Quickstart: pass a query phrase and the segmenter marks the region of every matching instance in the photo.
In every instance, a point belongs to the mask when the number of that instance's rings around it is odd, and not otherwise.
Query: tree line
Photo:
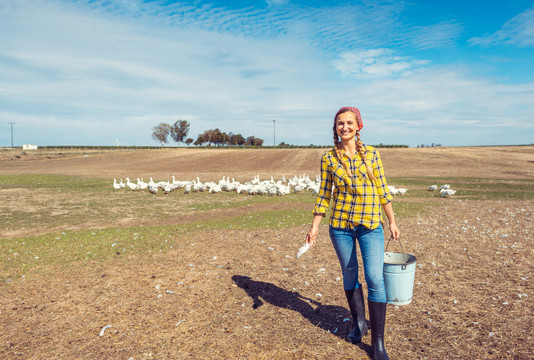
[[[188,146],[192,144],[198,146],[207,145],[211,146],[212,145],[220,146],[224,145],[239,146],[252,146],[259,147],[263,146],[264,140],[253,136],[250,136],[246,138],[240,134],[229,133],[223,132],[217,128],[204,131],[202,134],[199,134],[196,140],[187,137],[190,129],[190,123],[186,120],[178,120],[172,125],[163,122],[153,127],[152,138],[163,146],[168,143],[170,139],[178,143],[186,143]]]
[[[264,140],[253,136],[245,137],[240,134],[228,133],[224,132],[217,128],[204,131],[203,133],[199,134],[196,140],[187,137],[190,129],[190,123],[186,120],[179,119],[172,125],[163,122],[153,127],[152,138],[163,146],[172,140],[179,144],[184,143],[189,146],[192,144],[196,146],[241,146],[262,147],[264,144]],[[311,144],[307,146],[300,146],[287,144],[284,141],[275,147],[279,148],[325,148],[333,146],[331,145],[315,145]],[[389,145],[380,143],[374,147],[385,148],[407,148],[409,145]],[[439,144],[432,144],[432,147],[437,146],[442,146]],[[418,145],[418,147],[425,147],[425,145]]]

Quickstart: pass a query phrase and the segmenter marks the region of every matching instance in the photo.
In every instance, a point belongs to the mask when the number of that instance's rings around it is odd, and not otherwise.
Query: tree
[[[220,144],[222,140],[222,135],[221,131],[217,128],[217,129],[210,130],[210,141],[216,145],[220,145]]]
[[[210,146],[215,142],[215,130],[207,130],[203,133],[199,135],[199,139],[202,138],[201,144],[202,143],[208,143],[209,147]]]
[[[168,124],[163,122],[158,125],[154,127],[153,128],[152,138],[157,142],[160,142],[163,148],[164,144],[168,143],[168,137],[171,132],[171,126]]]
[[[210,146],[213,144],[217,145],[224,144],[228,136],[228,135],[222,132],[217,128],[218,129],[213,129],[207,130],[203,133],[199,135],[199,138],[202,138],[203,141],[200,143],[206,143]]]
[[[234,134],[230,133],[230,144],[236,146],[242,146],[245,144],[246,140],[241,134]]]
[[[230,142],[230,137],[227,133],[218,131],[220,132],[217,133],[217,144],[224,145],[228,145]]]
[[[255,136],[251,136],[246,139],[245,144],[251,146],[259,146],[257,147],[263,146],[264,140],[259,138],[253,137]]]
[[[184,140],[187,136],[189,131],[190,125],[190,123],[186,120],[179,120],[175,122],[171,128],[170,134],[173,140],[178,143],[183,142],[184,142]]]
[[[249,146],[260,147],[264,145],[264,140],[253,136],[251,136],[245,139],[241,134],[236,134],[223,132],[217,128],[215,129],[210,129],[205,131],[201,134],[199,134],[197,140],[192,144],[197,145],[206,145],[210,146],[214,144],[218,146],[232,145],[235,146]]]
[[[199,134],[201,135],[198,135],[197,139],[194,143],[195,146],[201,145],[205,143],[206,141],[203,134]]]
[[[193,143],[194,140],[191,138],[189,138],[185,140],[185,142],[189,147],[191,143]]]

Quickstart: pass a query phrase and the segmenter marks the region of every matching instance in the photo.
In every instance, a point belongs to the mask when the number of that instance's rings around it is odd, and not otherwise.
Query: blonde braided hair
[[[336,115],[334,119],[333,133],[334,143],[334,150],[339,161],[343,166],[348,176],[351,177],[353,176],[348,163],[343,161],[342,151],[341,146],[341,142],[337,133],[336,124],[338,116],[343,113],[348,112],[354,112],[355,116],[359,115],[349,108],[341,108]],[[360,132],[358,129],[356,132],[356,149],[366,167],[367,173],[369,177],[373,182],[377,180],[375,175],[367,161],[366,156],[367,148],[363,143],[360,138]]]
[[[363,143],[360,138],[360,134],[359,129],[356,133],[357,138],[356,141],[357,150],[363,161],[366,167],[367,173],[369,177],[373,182],[377,180],[370,166],[367,161],[366,156],[367,149],[365,145]]]
[[[341,147],[341,143],[338,134],[337,136],[336,123],[337,117],[334,122],[334,126],[333,130],[334,134],[334,150],[338,159],[339,163],[341,163],[343,166],[348,176],[351,177],[353,176],[348,163],[343,161],[343,159]]]

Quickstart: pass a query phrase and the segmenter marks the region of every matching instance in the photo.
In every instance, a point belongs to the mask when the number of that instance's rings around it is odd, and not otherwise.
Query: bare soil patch
[[[294,257],[308,226],[287,229],[251,231],[218,230],[193,234],[189,238],[175,239],[177,247],[165,253],[117,260],[110,264],[95,264],[82,271],[58,273],[45,279],[28,279],[2,285],[0,322],[9,325],[1,335],[0,352],[3,358],[67,358],[202,359],[368,359],[370,336],[365,337],[362,346],[354,346],[343,340],[349,329],[348,317],[337,260],[327,237],[327,227],[323,227],[319,244],[297,261]],[[406,306],[388,306],[386,341],[391,359],[531,359],[533,347],[532,280],[531,256],[533,207],[531,203],[506,204],[491,201],[481,208],[478,201],[449,202],[430,216],[402,220],[401,225],[406,234],[405,244],[418,258],[413,302]],[[111,325],[100,337],[101,328]]]

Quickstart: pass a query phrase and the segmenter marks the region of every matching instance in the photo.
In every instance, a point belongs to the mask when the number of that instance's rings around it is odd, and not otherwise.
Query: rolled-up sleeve
[[[387,183],[382,164],[380,156],[378,150],[375,149],[375,159],[373,168],[374,174],[377,180],[375,185],[376,185],[377,192],[379,196],[380,205],[384,205],[390,202],[394,198],[388,188]]]
[[[327,213],[331,198],[332,191],[333,185],[333,181],[332,174],[328,170],[328,165],[329,163],[328,158],[328,154],[324,154],[321,160],[321,181],[319,190],[315,206],[313,210],[314,215],[320,214],[324,215]]]

